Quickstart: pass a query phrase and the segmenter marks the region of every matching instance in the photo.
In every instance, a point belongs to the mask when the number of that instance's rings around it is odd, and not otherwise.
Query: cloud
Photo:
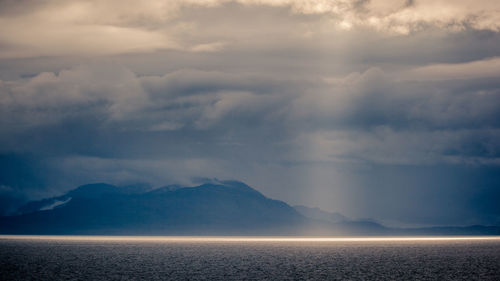
[[[61,71],[60,73],[43,72],[32,78],[13,81],[0,82],[0,105],[4,118],[3,127],[12,129],[57,123],[61,120],[87,114],[101,114],[106,113],[110,120],[121,120],[131,118],[137,110],[146,106],[149,101],[134,73],[126,69],[118,67],[106,67],[102,65],[98,67],[83,66]]]
[[[297,34],[306,37],[315,34],[323,34],[332,30],[371,29],[390,35],[407,34],[434,27],[453,32],[469,29],[500,31],[500,6],[494,1],[430,1],[424,0],[416,1],[396,0],[392,1],[310,0],[295,1],[289,0],[272,1],[268,0],[195,0],[169,1],[151,0],[131,3],[122,1],[66,1],[52,0],[41,3],[3,1],[0,5],[6,9],[0,15],[0,58],[13,58],[46,56],[99,55],[150,52],[167,49],[191,52],[211,52],[220,51],[223,46],[234,44],[234,40],[230,39],[251,32],[260,37],[269,37],[267,29],[278,31],[284,27],[268,25],[264,28],[253,28],[260,23],[246,17],[239,19],[230,15],[235,5],[247,7],[249,11],[255,8],[280,11],[286,9],[289,13],[279,13],[280,21],[290,28],[297,28]],[[208,27],[202,24],[204,16],[199,19],[190,17],[190,13],[201,9],[210,14],[215,10],[227,10],[222,14],[225,24],[218,28],[227,34],[230,40],[222,41],[218,38],[207,39],[207,35],[201,31]],[[217,18],[212,17],[212,21],[217,22]]]
[[[406,73],[402,73],[402,79],[411,80],[435,80],[462,80],[467,79],[490,78],[495,78],[499,76],[500,70],[500,58],[496,57],[481,60],[462,63],[435,64],[419,67],[412,69]]]
[[[352,73],[343,77],[327,78],[326,83],[330,86],[294,99],[293,111],[297,118],[315,120],[321,126],[327,123],[338,126],[359,127],[364,128],[372,126],[388,125],[397,128],[457,129],[464,128],[475,128],[482,126],[489,128],[498,126],[497,118],[500,105],[498,101],[498,84],[490,71],[485,71],[483,67],[478,72],[471,71],[466,75],[475,79],[465,80],[458,76],[450,83],[450,75],[444,71],[432,75],[432,81],[418,81],[423,77],[404,74],[401,80],[401,72],[387,73],[378,68],[372,68],[362,73]],[[462,74],[461,65],[457,65],[458,70],[449,65],[449,69]],[[422,68],[418,68],[407,71],[409,73],[421,72]],[[427,66],[426,69],[439,68],[441,66]],[[466,64],[474,66],[483,62]]]
[[[298,139],[298,145],[304,149],[301,156],[306,160],[314,162],[321,161],[326,162],[333,161],[339,162],[411,165],[430,165],[438,163],[484,165],[500,165],[500,149],[495,143],[500,137],[500,130],[476,129],[454,131],[450,130],[396,130],[389,127],[381,126],[365,131],[327,130],[305,135]],[[482,138],[479,142],[477,138]]]
[[[449,81],[449,75],[441,71],[430,80],[417,75],[410,80],[399,72],[386,72],[379,67],[323,80],[300,81],[254,75],[192,70],[175,71],[162,76],[139,76],[128,69],[117,65],[88,65],[53,73],[42,73],[32,78],[2,82],[0,104],[4,117],[1,128],[4,142],[10,143],[16,131],[19,139],[27,132],[35,130],[63,130],[70,119],[75,131],[81,130],[83,138],[89,138],[88,134],[106,135],[114,139],[123,134],[135,134],[133,142],[142,147],[148,138],[159,139],[152,133],[166,133],[206,144],[213,153],[227,153],[214,148],[225,142],[251,147],[260,146],[259,136],[265,135],[282,144],[284,150],[274,155],[276,161],[283,159],[296,162],[307,161],[364,161],[378,163],[420,164],[445,163],[497,163],[500,158],[500,146],[495,144],[498,138],[500,105],[498,83],[484,67],[476,67],[489,61],[458,64],[458,68],[478,69],[470,80],[459,79],[461,85]],[[151,155],[154,149],[135,149],[138,154]],[[111,148],[119,154],[126,153],[127,146]],[[406,73],[420,73],[422,68],[416,68]],[[425,69],[444,68],[438,64]],[[255,159],[266,157],[262,154],[254,154]],[[286,150],[299,151],[288,155]]]
[[[211,43],[208,43],[196,45],[192,47],[191,48],[190,50],[194,52],[214,52],[219,51],[223,48],[225,44],[221,42],[215,42]]]
[[[44,5],[35,5],[36,8],[28,11],[0,16],[0,29],[2,49],[0,56],[5,58],[18,57],[46,56],[87,55],[99,55],[120,53],[149,51],[161,48],[174,47],[176,43],[163,34],[135,26],[120,25],[116,18],[121,17],[119,5],[109,10],[103,10],[101,6],[91,2],[77,1],[72,2],[60,1],[49,1]]]

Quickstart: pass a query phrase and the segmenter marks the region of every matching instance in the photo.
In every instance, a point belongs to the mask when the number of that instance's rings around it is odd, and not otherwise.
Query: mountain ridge
[[[246,232],[254,233],[269,229],[280,233],[307,220],[284,202],[270,199],[245,184],[237,182],[221,182],[219,183],[207,183],[192,187],[169,187],[138,193],[123,192],[118,187],[105,184],[97,184],[81,186],[61,196],[28,203],[17,216],[2,217],[0,233],[50,233],[61,234],[84,233],[100,234],[109,233],[166,234],[188,234],[203,233],[208,234],[235,233],[242,234]],[[65,202],[50,209],[44,209],[48,204],[53,206],[54,202]],[[276,231],[279,227],[284,231]]]
[[[147,185],[135,185],[120,187],[104,183],[82,185],[59,196],[30,202],[19,208],[16,215],[0,217],[0,234],[72,234],[105,235],[500,235],[500,226],[441,227],[413,228],[389,228],[372,221],[352,220],[338,213],[330,213],[320,209],[303,206],[291,206],[282,201],[271,199],[241,181],[208,181],[196,186],[169,185],[154,189]]]

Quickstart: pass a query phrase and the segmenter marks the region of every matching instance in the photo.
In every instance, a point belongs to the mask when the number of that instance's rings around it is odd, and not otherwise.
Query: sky
[[[82,184],[100,182],[123,185],[145,182],[155,187],[173,183],[192,185],[209,178],[242,180],[271,198],[341,213],[355,219],[371,219],[393,226],[500,224],[500,34],[500,2],[487,0],[180,0],[107,0],[101,1],[85,0],[0,0],[0,212],[9,212],[24,201],[59,195]]]

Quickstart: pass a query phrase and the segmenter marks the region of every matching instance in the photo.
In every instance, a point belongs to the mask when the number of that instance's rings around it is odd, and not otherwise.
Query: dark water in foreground
[[[130,240],[98,239],[16,239],[0,237],[0,280],[7,280],[500,280],[500,240],[359,241],[298,241],[196,240],[185,239],[171,240],[143,240],[139,238]]]

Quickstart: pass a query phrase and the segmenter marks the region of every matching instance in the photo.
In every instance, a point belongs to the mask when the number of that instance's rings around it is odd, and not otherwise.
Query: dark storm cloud
[[[129,70],[116,66],[87,66],[63,71],[59,74],[44,73],[32,78],[3,83],[2,112],[6,118],[2,124],[4,149],[46,153],[103,156],[133,155],[140,157],[183,155],[180,148],[186,145],[186,150],[196,151],[194,143],[203,143],[196,155],[213,156],[225,151],[229,152],[243,144],[256,148],[262,144],[259,140],[264,136],[272,142],[282,143],[283,147],[300,151],[312,145],[319,156],[308,152],[307,160],[324,160],[331,156],[363,158],[371,161],[411,163],[445,161],[453,154],[451,161],[466,162],[484,159],[496,161],[499,149],[495,143],[498,133],[498,89],[491,83],[474,83],[474,79],[457,88],[456,81],[405,81],[393,82],[395,78],[379,69],[371,69],[363,73],[353,73],[347,76],[323,81],[291,81],[249,75],[183,70],[160,76],[139,77]],[[373,148],[384,151],[399,150],[407,152],[392,160],[370,152]],[[295,162],[303,159],[277,154],[276,159],[284,158]],[[140,149],[130,150],[133,146],[145,147]],[[354,148],[346,143],[357,143]],[[225,147],[225,143],[235,145]]]

